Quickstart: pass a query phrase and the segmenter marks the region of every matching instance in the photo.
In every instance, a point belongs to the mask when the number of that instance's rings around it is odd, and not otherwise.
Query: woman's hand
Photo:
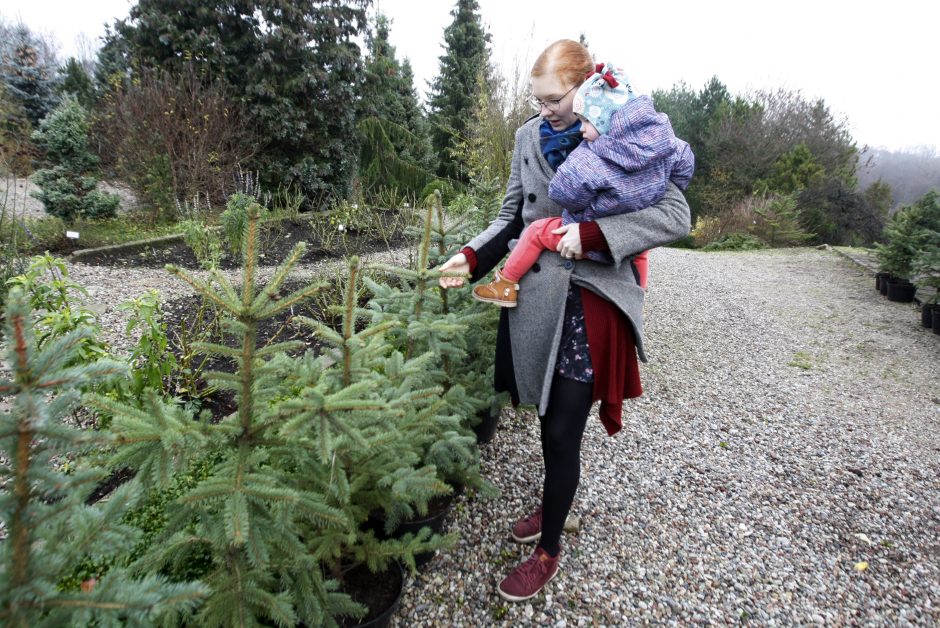
[[[571,223],[571,224],[559,227],[551,232],[554,234],[563,236],[556,247],[556,249],[563,258],[573,259],[582,259],[583,255],[582,245],[580,235],[580,227],[579,223]]]
[[[450,272],[468,274],[470,273],[470,266],[464,253],[458,253],[438,268],[438,272]],[[454,276],[452,277],[439,277],[439,285],[443,288],[461,288],[464,284],[464,277]]]

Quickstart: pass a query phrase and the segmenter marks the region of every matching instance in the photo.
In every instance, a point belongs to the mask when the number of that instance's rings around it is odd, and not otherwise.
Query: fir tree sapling
[[[469,290],[446,290],[438,287],[442,304],[442,311],[447,315],[451,310],[462,313],[467,322],[466,339],[466,356],[456,369],[449,360],[444,360],[444,368],[449,380],[461,384],[475,404],[476,411],[467,415],[469,427],[478,424],[483,413],[498,414],[508,397],[508,393],[495,393],[492,386],[495,364],[494,357],[499,311],[472,298]],[[458,251],[494,217],[501,203],[501,187],[494,195],[484,184],[477,188],[485,194],[489,192],[491,198],[500,198],[488,202],[486,198],[474,199],[474,206],[461,216],[455,218],[446,214],[439,199],[435,200],[437,220],[431,233],[432,243],[436,245],[428,262],[435,266],[441,265]],[[481,214],[486,214],[483,224],[479,224]],[[492,206],[484,209],[477,205]]]
[[[440,228],[444,230],[440,194],[436,193],[427,199],[422,236],[415,268],[401,268],[384,264],[373,264],[371,268],[400,278],[403,290],[367,280],[367,284],[375,296],[370,303],[378,320],[399,320],[403,333],[389,336],[406,360],[429,352],[435,359],[426,366],[425,384],[439,385],[445,393],[430,406],[419,411],[424,421],[413,424],[410,434],[423,448],[422,460],[435,465],[445,479],[482,487],[478,472],[478,453],[475,446],[475,438],[463,424],[465,418],[475,415],[489,400],[471,398],[458,380],[458,375],[465,366],[467,351],[467,330],[476,323],[477,314],[465,311],[455,311],[449,306],[445,313],[443,292],[437,285],[442,273],[430,267],[432,234],[435,217],[440,216]]]
[[[6,320],[7,358],[12,371],[11,379],[0,381],[0,395],[13,395],[9,410],[0,415],[0,485],[0,516],[8,536],[0,545],[0,625],[15,627],[78,625],[111,626],[150,623],[165,613],[192,608],[206,592],[202,585],[191,583],[168,583],[158,575],[136,577],[117,566],[99,579],[85,581],[79,591],[61,591],[58,584],[68,568],[83,559],[101,560],[134,547],[139,531],[117,522],[140,495],[140,484],[131,481],[112,493],[103,504],[85,505],[86,499],[103,472],[76,468],[68,474],[55,467],[59,456],[109,444],[111,435],[103,431],[79,431],[61,420],[79,404],[79,387],[93,381],[126,375],[126,367],[110,360],[79,364],[76,355],[90,331],[86,328],[75,329],[39,348],[33,333],[25,296],[19,288],[14,288],[7,303]]]
[[[185,426],[168,419],[164,425],[144,425],[142,414],[134,408],[97,398],[96,402],[114,415],[114,432],[130,453],[120,454],[122,464],[135,463],[156,486],[165,486],[166,469],[180,468],[212,451],[218,458],[207,478],[183,493],[168,508],[168,525],[133,567],[150,572],[191,558],[195,552],[208,552],[212,562],[203,578],[212,591],[196,615],[182,619],[185,623],[202,626],[246,626],[269,620],[281,625],[334,625],[334,615],[358,614],[363,611],[325,577],[318,557],[306,551],[305,539],[323,535],[348,535],[349,516],[327,502],[329,496],[306,489],[308,479],[297,471],[301,462],[320,453],[313,438],[281,433],[288,418],[278,408],[285,377],[292,369],[283,352],[300,348],[301,343],[277,343],[259,349],[257,333],[259,323],[300,302],[321,288],[310,284],[282,298],[278,293],[288,274],[304,253],[303,243],[294,248],[263,289],[256,288],[259,206],[249,206],[242,251],[242,283],[238,289],[219,270],[210,271],[210,284],[178,268],[169,269],[229,316],[227,329],[237,339],[238,347],[201,342],[201,352],[235,359],[236,373],[210,372],[205,374],[211,385],[236,392],[238,411],[216,423],[207,420]]]
[[[439,397],[441,388],[424,384],[419,360],[406,365],[401,354],[393,351],[383,336],[398,323],[392,320],[362,325],[370,312],[358,306],[360,263],[355,257],[350,260],[343,303],[341,331],[335,331],[322,322],[299,316],[297,321],[310,327],[328,348],[321,356],[305,355],[284,381],[298,390],[296,396],[280,405],[283,411],[293,416],[283,429],[292,437],[305,425],[322,455],[297,461],[299,471],[320,492],[331,494],[335,504],[349,514],[354,526],[347,537],[321,535],[308,541],[312,552],[330,562],[334,575],[340,580],[343,563],[365,562],[372,571],[384,569],[392,559],[400,559],[414,569],[414,554],[433,550],[449,543],[452,539],[431,535],[429,530],[395,539],[381,539],[364,526],[370,515],[380,511],[385,514],[386,532],[391,533],[401,521],[417,513],[426,514],[429,500],[451,490],[439,479],[435,468],[423,462],[412,434],[400,428],[404,418],[413,413],[416,406]]]

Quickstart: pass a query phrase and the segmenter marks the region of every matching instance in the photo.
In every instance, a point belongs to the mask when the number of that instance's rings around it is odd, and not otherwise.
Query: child
[[[581,122],[582,142],[557,169],[549,188],[549,197],[564,208],[562,216],[536,220],[527,226],[501,271],[497,270],[491,283],[473,288],[473,298],[505,307],[517,307],[518,280],[534,265],[543,250],[556,250],[562,235],[552,232],[564,225],[643,209],[656,203],[664,196],[668,180],[684,190],[690,182],[694,168],[694,157],[688,144],[676,138],[667,115],[656,112],[649,96],[636,97],[620,71],[609,65],[598,64],[577,91],[573,101],[573,111]],[[613,263],[608,254],[590,250],[585,257],[597,262]]]

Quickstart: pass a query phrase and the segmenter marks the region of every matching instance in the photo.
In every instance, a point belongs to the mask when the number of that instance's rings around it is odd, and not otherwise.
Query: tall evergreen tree
[[[56,104],[57,65],[50,45],[39,36],[31,31],[25,24],[20,23],[12,26],[0,25],[0,80],[5,84],[8,94],[22,106],[31,124],[35,127]]]
[[[440,57],[440,70],[432,85],[429,100],[429,118],[432,125],[432,141],[440,162],[438,170],[439,175],[462,180],[467,179],[463,166],[451,152],[465,135],[476,100],[477,76],[482,73],[488,81],[491,74],[488,45],[491,38],[484,28],[479,13],[479,6],[477,0],[458,0],[456,7],[451,11],[453,22],[445,29],[444,38],[446,53]]]
[[[262,181],[273,186],[287,181],[297,183],[311,201],[327,195],[345,195],[359,160],[356,138],[356,98],[360,90],[362,61],[358,45],[353,40],[365,29],[367,0],[265,0],[261,1],[227,0],[209,5],[178,0],[142,0],[132,8],[128,19],[116,22],[101,51],[105,81],[143,67],[165,67],[189,61],[204,68],[207,78],[223,81],[243,98],[249,117],[267,143],[253,165],[260,170]]]
[[[80,62],[74,57],[70,57],[62,69],[62,80],[59,86],[59,90],[61,94],[68,95],[77,100],[86,110],[90,110],[95,104],[95,94],[94,85],[90,77]]]
[[[367,36],[368,55],[365,62],[365,82],[362,93],[361,106],[362,121],[360,127],[363,142],[361,172],[364,184],[403,188],[417,194],[431,177],[437,166],[430,140],[430,129],[419,106],[413,82],[413,72],[408,58],[400,63],[395,56],[395,49],[389,42],[390,21],[380,12]]]

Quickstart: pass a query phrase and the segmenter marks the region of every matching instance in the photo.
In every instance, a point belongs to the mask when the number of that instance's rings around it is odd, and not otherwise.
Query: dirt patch
[[[273,221],[264,225],[259,238],[259,264],[265,266],[278,265],[298,242],[308,243],[307,251],[299,263],[306,263],[353,254],[373,253],[403,246],[406,241],[402,231],[397,231],[388,235],[387,240],[355,232],[347,232],[325,247],[310,220]],[[83,255],[75,262],[93,266],[161,268],[167,264],[174,264],[190,270],[201,269],[200,263],[188,245],[180,239],[171,242],[148,243],[106,249]],[[222,269],[231,270],[239,267],[240,257],[225,251],[219,265]]]
[[[237,370],[236,360],[227,357],[194,355],[188,345],[193,342],[210,342],[232,347],[238,346],[238,339],[223,330],[222,318],[218,311],[205,305],[200,297],[188,296],[168,301],[162,306],[171,348],[178,360],[191,359],[191,368],[200,374],[198,378],[197,397],[201,397],[201,408],[211,410],[214,420],[220,420],[237,410],[233,391],[215,391],[207,393],[209,385],[203,374],[211,370],[233,373]],[[299,340],[304,346],[292,353],[296,355],[308,349],[320,353],[321,346],[309,329],[295,320],[299,315],[323,321],[327,304],[339,296],[328,291],[303,301],[271,318],[259,323],[257,334],[257,344],[259,348],[276,343]],[[312,283],[294,280],[284,284],[280,293],[285,295]]]

